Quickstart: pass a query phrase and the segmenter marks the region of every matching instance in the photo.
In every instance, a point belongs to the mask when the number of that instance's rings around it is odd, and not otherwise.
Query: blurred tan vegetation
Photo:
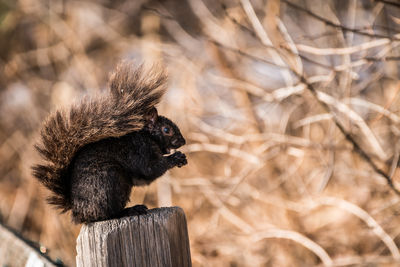
[[[185,168],[173,170],[148,187],[133,189],[131,203],[144,203],[150,207],[177,205],[183,207],[187,215],[193,266],[398,266],[400,262],[400,198],[387,182],[400,189],[400,178],[398,173],[400,122],[399,72],[400,52],[400,6],[398,1],[345,0],[240,0],[136,1],[0,0],[0,221],[47,248],[49,255],[73,267],[75,260],[75,241],[80,227],[71,224],[69,214],[61,215],[45,203],[47,192],[31,177],[30,166],[39,160],[32,146],[37,141],[41,123],[50,111],[69,104],[85,95],[107,90],[107,76],[120,59],[131,59],[139,63],[162,63],[169,73],[169,90],[158,111],[177,122],[188,142],[183,150],[188,156],[189,163]]]

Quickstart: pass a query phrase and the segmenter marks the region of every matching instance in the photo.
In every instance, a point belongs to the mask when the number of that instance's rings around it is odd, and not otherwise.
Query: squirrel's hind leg
[[[73,177],[71,192],[72,206],[72,215],[74,223],[87,223],[117,218],[119,217],[129,199],[132,186],[121,169],[117,167],[105,164],[101,165],[97,165],[96,168],[78,168],[76,173],[77,177]]]

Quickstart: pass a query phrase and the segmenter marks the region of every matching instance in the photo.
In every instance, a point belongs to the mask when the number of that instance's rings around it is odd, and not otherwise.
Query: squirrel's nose
[[[174,147],[181,147],[181,146],[185,145],[186,142],[184,138],[178,138],[176,139],[175,139],[171,142]]]

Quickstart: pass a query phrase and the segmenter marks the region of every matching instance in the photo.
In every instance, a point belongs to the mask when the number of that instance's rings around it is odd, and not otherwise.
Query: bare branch
[[[396,37],[387,36],[379,34],[373,34],[365,32],[362,30],[350,28],[342,25],[337,24],[322,17],[314,13],[309,10],[302,7],[291,2],[287,0],[283,0],[281,1],[285,3],[289,6],[296,9],[301,11],[318,20],[324,23],[329,26],[340,29],[344,32],[353,32],[353,33],[374,38],[387,38],[391,40],[394,40],[399,41],[400,39]]]

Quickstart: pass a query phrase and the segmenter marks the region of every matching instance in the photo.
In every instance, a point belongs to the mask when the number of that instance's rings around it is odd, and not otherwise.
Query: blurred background
[[[161,63],[169,73],[169,90],[158,111],[177,123],[188,143],[182,150],[188,157],[189,164],[183,168],[172,170],[150,186],[132,190],[131,204],[144,203],[150,207],[178,205],[184,209],[187,216],[193,266],[398,266],[400,261],[400,197],[389,184],[400,189],[400,178],[397,169],[400,147],[399,72],[400,48],[400,5],[398,1],[348,0],[212,0],[164,1],[140,0],[132,1],[0,0],[0,221],[37,243],[53,258],[71,266],[75,264],[75,243],[80,227],[71,223],[69,214],[62,215],[44,202],[48,192],[33,178],[29,167],[40,160],[32,145],[38,141],[41,123],[52,110],[69,105],[83,96],[106,90],[109,74],[121,59],[131,59],[138,63]]]

